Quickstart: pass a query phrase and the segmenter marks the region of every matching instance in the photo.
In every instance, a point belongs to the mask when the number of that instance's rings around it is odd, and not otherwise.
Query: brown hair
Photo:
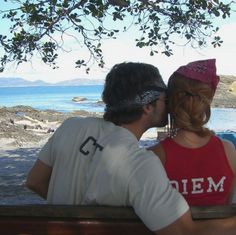
[[[104,116],[103,116],[106,121],[110,121],[117,125],[131,123],[139,119],[143,113],[143,106],[124,107],[117,105],[122,101],[132,99],[134,99],[136,95],[141,93],[145,89],[151,86],[166,87],[158,69],[152,65],[144,63],[125,62],[118,64],[114,65],[113,67],[107,75],[105,81],[104,89],[102,95],[103,100],[106,105],[105,109]],[[110,108],[115,106],[117,109]]]
[[[207,128],[203,126],[209,121],[211,113],[211,107],[210,107],[215,91],[208,84],[195,80],[189,79],[180,74],[174,73],[170,78],[168,84],[168,98],[169,102],[168,106],[170,115],[170,126],[172,135],[176,129],[183,129],[188,130],[194,132],[200,136],[212,135],[212,132]]]

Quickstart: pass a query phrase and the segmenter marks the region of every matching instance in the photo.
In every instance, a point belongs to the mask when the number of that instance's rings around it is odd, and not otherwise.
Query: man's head
[[[143,108],[146,105],[151,104],[155,105],[155,101],[166,92],[166,86],[163,81],[158,69],[152,65],[143,63],[132,63],[134,62],[124,63],[126,62],[120,64],[116,64],[111,70],[106,77],[104,90],[102,96],[103,100],[106,105],[104,116],[104,119],[112,122],[118,125],[131,123],[140,119],[144,111]]]

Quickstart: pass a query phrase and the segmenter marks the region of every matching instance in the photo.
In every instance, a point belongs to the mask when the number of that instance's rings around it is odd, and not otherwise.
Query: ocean
[[[18,105],[26,105],[41,110],[51,109],[63,112],[69,112],[75,110],[85,110],[91,112],[103,112],[104,106],[100,103],[102,90],[103,90],[103,85],[91,85],[87,86],[54,86],[32,87],[0,87],[0,107],[3,106],[10,107]],[[7,150],[7,156],[0,148],[0,161],[1,165],[0,170],[0,205],[11,204],[23,204],[46,203],[40,197],[25,188],[23,184],[25,180],[28,171],[36,160],[39,149],[31,148],[24,149],[18,148],[20,149]],[[211,118],[207,126],[216,131],[222,131],[232,130],[236,131],[236,109],[227,109],[213,108]],[[71,100],[75,97],[87,98],[85,100],[77,103]]]
[[[22,105],[30,106],[32,107],[41,110],[51,109],[63,112],[68,112],[76,110],[85,110],[91,112],[103,112],[105,106],[100,102],[101,98],[101,94],[103,89],[103,85],[84,85],[82,86],[49,86],[21,87],[0,87],[0,106],[13,107],[11,106]],[[213,108],[211,118],[207,126],[214,130],[236,130],[236,109]],[[75,97],[87,98],[86,100],[79,102],[75,102],[71,100]]]
[[[82,86],[46,86],[24,87],[0,87],[0,106],[13,107],[11,106],[22,105],[30,106],[32,107],[41,110],[51,109],[64,112],[69,112],[75,110],[85,110],[91,112],[103,112],[103,106],[97,101],[101,100],[101,94],[103,89],[103,85],[84,85]],[[77,103],[71,100],[75,97],[87,98],[85,100]]]

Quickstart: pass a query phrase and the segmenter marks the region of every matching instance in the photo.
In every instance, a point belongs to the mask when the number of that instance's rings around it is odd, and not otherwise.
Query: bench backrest
[[[118,207],[105,207],[99,206],[95,207],[66,205],[26,205],[20,206],[9,205],[5,206],[0,206],[0,234],[8,235],[13,234],[26,234],[71,235],[75,234],[84,235],[116,235],[127,234],[131,235],[135,234],[144,235],[149,235],[153,234],[144,225],[134,212],[132,208]],[[203,207],[193,207],[191,208],[193,219],[225,218],[236,214],[236,205],[229,206]]]

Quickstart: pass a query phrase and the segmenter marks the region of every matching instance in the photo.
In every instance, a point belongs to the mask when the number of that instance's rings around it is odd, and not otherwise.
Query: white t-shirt
[[[140,147],[136,137],[126,129],[115,125],[100,118],[88,117],[90,118],[71,118],[65,121],[56,131],[39,153],[39,159],[48,165],[53,167],[47,198],[48,203],[55,204],[105,205],[116,206],[132,206],[139,217],[150,230],[156,231],[172,223],[185,213],[189,208],[186,202],[183,198],[170,184],[160,160],[152,152]]]

